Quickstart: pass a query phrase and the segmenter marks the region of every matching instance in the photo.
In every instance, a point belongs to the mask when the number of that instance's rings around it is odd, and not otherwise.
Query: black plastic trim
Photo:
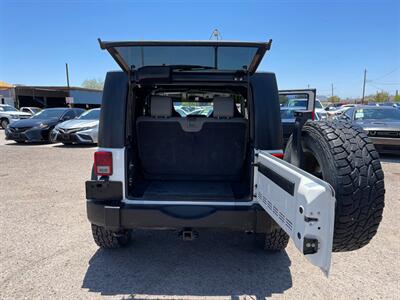
[[[123,196],[122,186],[122,182],[116,181],[107,181],[95,180],[85,181],[86,193],[86,199],[101,201],[118,201],[122,200]]]
[[[270,217],[263,209],[256,205],[239,209],[232,206],[221,207],[219,206],[206,206],[180,205],[170,206],[168,212],[165,211],[165,207],[152,205],[133,205],[109,206],[99,202],[87,200],[87,215],[90,222],[94,224],[115,230],[122,229],[147,229],[151,228],[164,229],[180,229],[185,227],[198,228],[220,228],[241,231],[245,231],[266,232],[272,229],[274,223]]]
[[[294,196],[295,184],[295,183],[285,178],[271,169],[259,163],[258,167],[258,171],[276,184],[292,196]]]
[[[250,112],[253,117],[252,129],[254,132],[254,149],[273,150],[283,150],[283,136],[281,118],[279,100],[278,89],[275,74],[273,73],[257,73],[250,76],[250,81],[253,105],[253,109]]]
[[[121,148],[125,146],[125,129],[126,107],[128,92],[128,76],[119,70],[118,72],[108,72],[106,76],[103,93],[102,102],[102,107],[100,115],[98,143],[99,147],[108,148]]]

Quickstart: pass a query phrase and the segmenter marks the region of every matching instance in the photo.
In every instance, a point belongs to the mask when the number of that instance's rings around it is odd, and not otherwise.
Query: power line
[[[372,81],[374,84],[381,85],[400,85],[400,83],[384,83]]]
[[[400,67],[396,67],[396,68],[389,72],[379,77],[372,80],[370,81],[374,81],[379,80],[393,73],[399,69],[400,69]]]

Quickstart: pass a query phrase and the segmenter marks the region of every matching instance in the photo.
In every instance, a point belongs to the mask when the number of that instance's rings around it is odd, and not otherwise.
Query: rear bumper
[[[108,206],[88,199],[87,204],[87,215],[90,222],[97,225],[113,230],[128,229],[181,229],[186,227],[195,228],[205,228],[226,229],[238,231],[245,231],[266,232],[272,229],[274,225],[272,220],[262,208],[257,205],[238,209],[237,207],[221,207],[185,205],[164,206],[144,205],[137,206],[133,205]]]
[[[391,138],[377,137],[373,137],[369,136],[370,140],[375,144],[380,145],[396,145],[400,147],[400,138]]]
[[[392,138],[376,137],[372,137],[370,136],[369,138],[375,146],[378,152],[382,153],[395,154],[400,155],[400,138]]]

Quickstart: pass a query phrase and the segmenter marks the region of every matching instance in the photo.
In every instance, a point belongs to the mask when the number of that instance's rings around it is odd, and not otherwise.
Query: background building
[[[101,104],[102,94],[102,90],[77,87],[55,86],[35,86],[11,85],[0,81],[0,103],[9,104],[19,108],[25,106],[45,108],[50,107],[64,107],[69,106],[73,107],[90,108],[99,107]]]

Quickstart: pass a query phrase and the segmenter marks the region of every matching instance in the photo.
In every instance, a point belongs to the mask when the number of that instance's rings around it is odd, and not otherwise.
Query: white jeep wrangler
[[[194,230],[202,228],[225,229],[254,232],[257,237],[262,237],[264,248],[268,250],[283,250],[287,245],[289,237],[310,262],[325,271],[329,271],[332,252],[356,250],[368,244],[377,231],[384,209],[384,187],[383,174],[376,150],[362,130],[344,122],[318,121],[307,120],[307,113],[298,113],[293,133],[283,152],[283,135],[277,84],[274,73],[255,73],[265,53],[270,49],[271,43],[212,41],[165,42],[153,41],[121,42],[104,42],[99,40],[101,48],[108,50],[123,72],[108,72],[105,82],[99,129],[99,148],[94,157],[92,180],[86,182],[87,211],[95,242],[102,248],[116,248],[128,244],[133,229],[169,229],[180,230],[184,239],[192,239]]]

